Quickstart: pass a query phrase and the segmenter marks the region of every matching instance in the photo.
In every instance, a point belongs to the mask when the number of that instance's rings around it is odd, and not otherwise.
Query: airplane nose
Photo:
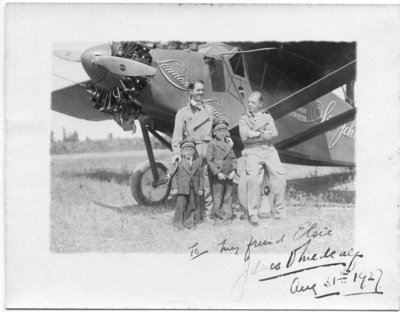
[[[89,76],[95,83],[99,82],[107,75],[108,71],[107,69],[100,65],[95,64],[94,60],[98,57],[103,56],[112,56],[111,46],[107,44],[103,44],[90,48],[81,54],[81,61],[82,65]]]

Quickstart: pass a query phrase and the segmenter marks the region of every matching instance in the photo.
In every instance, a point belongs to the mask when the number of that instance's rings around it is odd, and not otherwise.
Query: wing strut
[[[300,107],[310,102],[351,81],[355,80],[356,68],[356,59],[320,79],[314,82],[302,89],[285,98],[273,105],[267,108],[266,111],[270,112],[275,120],[280,118]]]
[[[172,151],[172,147],[171,143],[166,140],[158,133],[154,130],[150,128],[147,128],[148,131],[156,138],[166,147],[171,151]]]
[[[278,150],[284,149],[288,149],[313,138],[321,134],[334,129],[343,124],[355,118],[356,108],[352,108],[319,124],[282,141],[276,144],[275,145]]]

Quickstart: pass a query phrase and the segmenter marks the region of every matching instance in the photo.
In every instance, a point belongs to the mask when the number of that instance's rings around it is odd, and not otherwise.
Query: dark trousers
[[[212,183],[213,207],[213,211],[215,215],[224,220],[229,220],[232,216],[232,200],[233,180],[219,180],[217,177],[213,176],[211,181]]]
[[[178,228],[184,228],[182,227],[189,228],[195,226],[195,224],[199,222],[200,216],[200,212],[198,208],[198,197],[193,188],[190,188],[190,194],[188,195],[181,194],[177,194],[175,212],[173,222],[174,226]]]

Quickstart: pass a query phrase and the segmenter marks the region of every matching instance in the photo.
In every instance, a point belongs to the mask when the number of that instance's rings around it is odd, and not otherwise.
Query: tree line
[[[112,133],[109,133],[106,139],[99,139],[93,140],[88,137],[80,141],[77,131],[75,131],[70,134],[65,133],[67,132],[63,128],[63,138],[57,141],[54,137],[54,132],[51,130],[50,139],[50,154],[69,154],[82,153],[105,152],[120,151],[143,150],[145,149],[143,138],[113,138]],[[151,136],[151,142],[154,149],[165,149],[167,148],[156,139]]]

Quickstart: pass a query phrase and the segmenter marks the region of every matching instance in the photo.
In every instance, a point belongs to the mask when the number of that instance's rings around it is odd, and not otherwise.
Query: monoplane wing
[[[93,109],[92,104],[89,100],[90,94],[80,85],[75,83],[69,86],[52,92],[51,107],[54,111],[71,116],[77,118],[94,121],[98,121],[107,120],[113,118],[110,115],[102,113],[97,110]],[[88,83],[91,81],[86,81],[84,83]]]
[[[275,119],[279,134],[276,145],[283,161],[293,163],[328,165],[354,165],[355,118],[354,93],[353,89],[356,76],[356,51],[354,42],[291,42],[287,43],[275,42],[243,42],[233,44],[241,47],[243,54],[246,58],[249,77],[253,90],[263,92],[265,100],[266,109]],[[337,88],[342,88],[344,92],[344,99],[338,96]]]
[[[91,95],[84,86],[91,81],[83,69],[80,63],[76,63],[66,62],[53,55],[52,72],[52,84],[51,105],[51,109],[57,112],[81,119],[96,121],[106,120],[112,118],[112,116],[100,112],[92,108],[92,103],[89,99]]]

